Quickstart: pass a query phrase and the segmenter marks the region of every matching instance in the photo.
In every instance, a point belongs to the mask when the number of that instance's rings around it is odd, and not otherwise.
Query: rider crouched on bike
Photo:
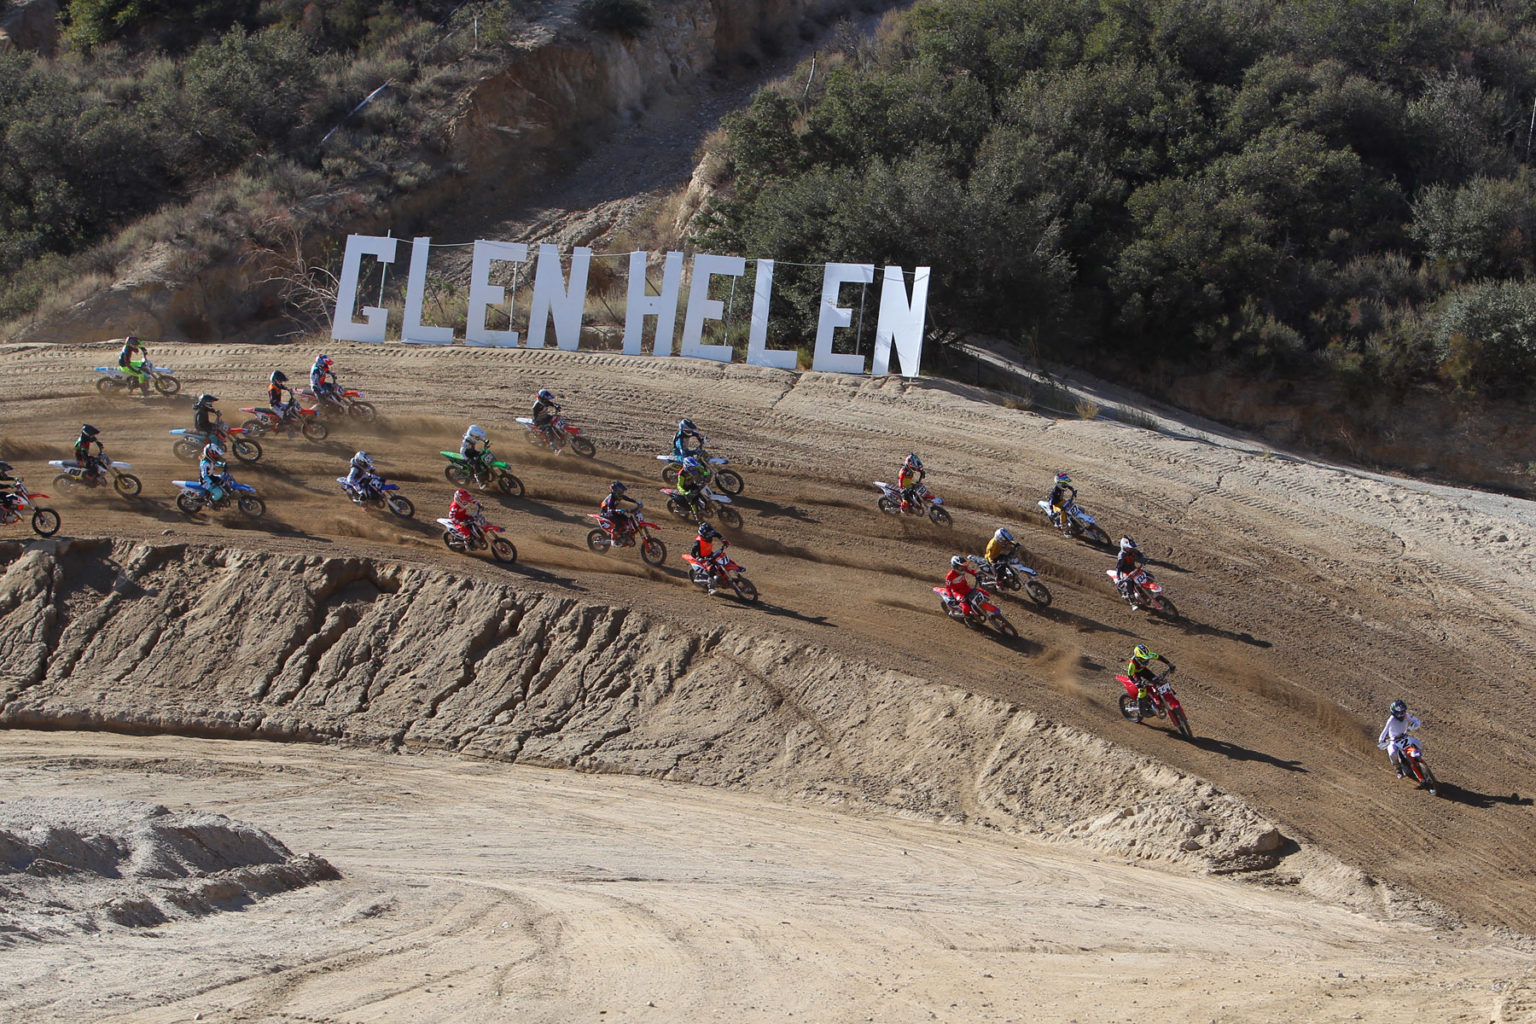
[[[232,478],[229,473],[223,450],[217,444],[209,443],[203,448],[199,466],[199,480],[214,502],[222,501]]]
[[[146,398],[149,394],[149,379],[142,366],[148,360],[147,351],[137,337],[131,335],[124,339],[124,344],[119,354],[118,365],[129,378],[129,392],[136,386]]]
[[[317,399],[339,405],[341,400],[340,389],[332,358],[325,354],[319,354],[311,368],[309,376],[311,389]]]
[[[207,438],[221,438],[225,435],[226,429],[222,416],[213,406],[219,399],[207,392],[199,396],[194,407],[193,415],[195,431]]]
[[[675,456],[680,459],[692,455],[696,455],[704,450],[706,439],[691,419],[685,418],[679,421],[673,444],[673,451]]]
[[[688,456],[682,460],[677,479],[677,493],[686,500],[696,513],[701,513],[704,501],[703,492],[712,476],[711,468],[695,456]]]
[[[487,434],[480,426],[471,424],[461,439],[460,454],[466,461],[473,476],[482,488],[489,469],[490,447]]]
[[[1120,539],[1119,551],[1115,567],[1117,586],[1122,596],[1130,603],[1132,610],[1139,608],[1132,599],[1132,578],[1140,566],[1146,561],[1136,542],[1127,535]]]
[[[725,551],[729,544],[710,523],[705,522],[700,524],[691,553],[701,564],[700,568],[695,569],[696,578],[702,577],[709,594],[715,594],[715,581],[717,573],[723,575],[722,564],[725,558]]]
[[[1420,719],[1408,713],[1406,702],[1398,698],[1390,705],[1389,716],[1378,738],[1378,748],[1386,751],[1399,779],[1405,777],[1405,770],[1401,758],[1403,738],[1420,727]]]
[[[627,486],[618,480],[610,484],[609,491],[600,504],[600,513],[611,523],[615,536],[628,536],[635,533],[637,514],[643,503],[626,495]],[[621,503],[627,503],[634,507],[630,509],[624,508]]]
[[[8,463],[0,459],[0,510],[8,512],[15,512],[18,507],[16,488],[19,482],[18,478],[13,475],[13,467]]]
[[[369,455],[364,451],[357,451],[351,460],[346,483],[347,488],[360,500],[367,497],[376,476],[374,465]]]
[[[1065,530],[1068,525],[1062,511],[1066,504],[1075,501],[1077,492],[1071,482],[1071,478],[1065,472],[1058,472],[1055,477],[1052,491],[1048,497],[1048,502],[1052,518],[1056,521],[1059,528]]]
[[[975,569],[968,559],[960,555],[954,555],[950,561],[950,569],[945,578],[946,600],[951,600],[965,610],[972,612],[979,612],[974,603],[981,593],[971,582],[975,575]]]
[[[921,485],[925,475],[922,463],[915,453],[910,453],[904,461],[898,475],[897,484],[901,492],[901,510],[905,512],[910,511],[912,502],[914,501],[917,487]]]
[[[483,513],[480,504],[469,492],[461,488],[455,491],[449,510],[449,518],[460,535],[469,540],[473,538],[473,527],[484,523]]]
[[[95,480],[101,473],[104,448],[99,439],[99,429],[89,424],[83,424],[78,438],[74,445],[75,464],[84,470],[84,476],[88,479]],[[92,452],[93,445],[96,451]]]
[[[996,566],[1004,565],[1016,558],[1021,558],[1022,552],[1022,545],[1015,541],[1012,534],[1008,529],[1001,527],[995,531],[992,538],[987,544],[984,554],[986,560]]]
[[[294,393],[287,385],[288,378],[282,370],[276,370],[270,375],[267,393],[269,406],[277,415],[280,422],[287,422],[296,416],[298,408]]]
[[[1136,644],[1126,667],[1126,674],[1137,686],[1137,699],[1140,712],[1144,715],[1154,714],[1148,687],[1156,678],[1156,674],[1149,668],[1151,662],[1160,661],[1166,665],[1168,673],[1175,671],[1175,666],[1165,657],[1152,651],[1144,644]]]
[[[540,389],[536,394],[536,399],[532,411],[533,425],[540,430],[552,450],[558,450],[557,439],[555,431],[555,420],[561,408],[555,401],[555,395],[548,389]]]

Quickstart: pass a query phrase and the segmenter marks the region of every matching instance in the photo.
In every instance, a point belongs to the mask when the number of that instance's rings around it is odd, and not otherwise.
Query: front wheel
[[[173,455],[178,459],[185,462],[197,462],[203,445],[185,438],[179,438],[173,445]]]
[[[117,475],[114,481],[114,488],[125,497],[135,497],[141,492],[141,481],[135,475],[124,473]]]
[[[250,517],[256,518],[262,516],[265,511],[265,505],[263,500],[256,496],[248,495],[242,495],[237,499],[237,504],[241,512]]]
[[[1038,604],[1042,606],[1050,606],[1053,596],[1045,585],[1034,580],[1029,580],[1025,586],[1028,595]]]
[[[662,542],[654,538],[648,537],[640,543],[640,551],[642,559],[647,563],[653,566],[661,566],[666,559],[666,547]]]
[[[328,435],[329,431],[327,426],[316,417],[304,417],[301,429],[305,437],[314,442],[323,441]]]
[[[451,483],[461,487],[467,487],[471,481],[471,476],[464,466],[457,463],[450,463],[445,467],[444,474],[446,479]]]
[[[189,516],[197,514],[201,510],[202,502],[195,496],[183,490],[176,498],[176,504],[179,510]]]
[[[50,508],[36,508],[33,513],[31,520],[32,527],[39,536],[48,537],[53,535],[59,530],[61,523],[59,515]]]
[[[504,494],[514,497],[521,497],[525,494],[524,486],[520,479],[508,471],[500,471],[497,480],[497,485]]]
[[[743,576],[730,577],[729,581],[739,600],[745,603],[756,603],[759,598],[758,590],[752,582]]]
[[[1083,527],[1081,533],[1093,543],[1100,546],[1108,546],[1112,543],[1109,535],[1101,528],[1096,525]]]
[[[1174,722],[1182,736],[1187,739],[1193,739],[1193,734],[1186,715],[1181,708],[1170,708],[1169,713],[1170,717]]]
[[[492,555],[498,562],[511,564],[516,561],[517,555],[514,545],[503,537],[498,536],[491,541],[490,548]]]
[[[594,528],[587,534],[587,545],[591,551],[601,554],[606,553],[611,546],[611,542],[605,531],[599,528]]]
[[[385,502],[390,511],[401,518],[413,518],[415,511],[413,503],[407,498],[397,493],[391,492],[386,495]]]
[[[1155,611],[1161,614],[1171,617],[1179,617],[1179,611],[1172,601],[1163,595],[1158,595],[1152,598],[1149,606]]]
[[[990,616],[990,620],[994,628],[1004,635],[1015,638],[1019,635],[1015,626],[999,613],[994,613]]]
[[[877,501],[877,505],[882,512],[894,515],[900,515],[901,513],[899,502],[887,496],[881,496]]]
[[[366,402],[359,401],[351,404],[348,410],[349,416],[365,423],[373,422],[377,415],[374,405]]]
[[[243,462],[254,463],[262,457],[262,449],[258,442],[246,439],[242,437],[234,440],[232,444],[232,449],[236,458]]]
[[[742,518],[739,512],[729,505],[721,505],[717,507],[717,513],[718,517],[725,526],[735,529],[741,528],[743,524]]]
[[[1431,795],[1437,795],[1437,781],[1434,776],[1428,765],[1420,761],[1420,765],[1423,777],[1422,782]]]
[[[571,436],[569,442],[574,451],[579,455],[589,458],[595,456],[595,446],[592,442],[581,436]]]
[[[266,426],[261,419],[251,419],[244,422],[241,426],[247,436],[252,437],[260,436],[266,432]]]
[[[1120,712],[1127,720],[1138,723],[1142,721],[1137,699],[1129,694],[1122,694],[1119,698],[1118,704]]]
[[[171,375],[165,374],[154,377],[154,385],[157,391],[164,395],[172,395],[178,393],[181,388],[181,384],[178,379]]]
[[[929,511],[929,516],[932,522],[938,525],[947,527],[952,524],[952,519],[947,510],[940,506],[932,506]]]
[[[714,483],[723,492],[732,496],[740,495],[744,487],[743,477],[731,470],[719,470],[714,473]]]

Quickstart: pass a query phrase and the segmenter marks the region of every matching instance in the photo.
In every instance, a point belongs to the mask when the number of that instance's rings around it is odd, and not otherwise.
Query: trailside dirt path
[[[1279,891],[1090,859],[1068,849],[954,828],[785,807],[728,791],[462,761],[437,755],[395,759],[319,747],[73,734],[0,733],[0,757],[11,794],[154,799],[267,823],[290,847],[327,857],[344,877],[211,919],[134,932],[115,930],[68,945],[21,945],[6,951],[0,1016],[31,1021],[461,1022],[678,1021],[1146,1021],[1389,1020],[1408,999],[1419,1018],[1444,1022],[1518,1018],[1530,951],[1477,930],[1445,931],[1375,920]]]
[[[323,444],[273,440],[261,465],[239,473],[268,499],[269,519],[188,521],[173,509],[170,479],[190,469],[170,459],[168,427],[190,425],[189,401],[104,399],[94,392],[90,367],[111,360],[107,348],[13,349],[0,373],[11,399],[0,410],[0,451],[34,484],[48,485],[43,459],[64,456],[82,419],[103,427],[111,453],[133,462],[147,489],[137,503],[100,492],[57,500],[66,535],[126,537],[419,560],[525,580],[527,584],[752,635],[774,632],[996,696],[1151,754],[1246,798],[1302,839],[1478,920],[1536,930],[1536,835],[1528,793],[1532,763],[1524,676],[1535,655],[1531,504],[1367,479],[1336,469],[1253,455],[1110,423],[1052,419],[1001,405],[993,395],[941,381],[904,382],[617,355],[338,346],[343,379],[368,391],[388,418],[378,430],[345,429]],[[662,509],[654,454],[666,448],[679,415],[691,415],[748,479],[735,551],[765,596],[757,609],[703,596],[678,569],[691,532]],[[528,485],[527,499],[487,502],[518,543],[521,562],[508,571],[446,552],[431,521],[448,503],[440,456],[470,421],[482,423]],[[1049,610],[1005,599],[1023,639],[1011,644],[967,632],[941,615],[931,590],[953,551],[977,551],[993,528],[1006,523],[1021,536],[1056,597]],[[1045,530],[1033,504],[1057,469],[1069,470],[1112,533],[1136,535],[1186,617],[1164,621],[1126,608],[1104,576],[1109,554]],[[193,346],[155,351],[187,381],[187,394],[210,389],[233,420],[276,365],[297,378],[313,354],[282,347]],[[1199,739],[1185,743],[1161,725],[1134,727],[1116,715],[1114,671],[1139,639],[1178,663],[1180,688]],[[663,526],[670,564],[648,570],[633,552],[597,556],[585,549],[586,517],[611,479],[626,479]],[[1425,720],[1428,755],[1445,782],[1440,800],[1395,781],[1373,742],[1389,701],[1401,694]],[[952,530],[880,515],[870,480],[891,478],[906,452],[919,451],[956,517]],[[415,525],[359,511],[342,500],[334,481],[354,447],[368,448],[420,508]],[[552,387],[601,448],[596,461],[534,451],[515,424],[538,386]]]

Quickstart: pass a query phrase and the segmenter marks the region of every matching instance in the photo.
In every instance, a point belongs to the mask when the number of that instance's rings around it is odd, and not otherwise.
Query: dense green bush
[[[1438,375],[1464,388],[1492,390],[1536,374],[1528,343],[1525,282],[1536,272],[1536,184],[1527,172],[1530,96],[1536,92],[1536,10],[1525,4],[1442,5],[1402,0],[937,0],[916,6],[878,46],[862,48],[813,85],[766,92],[724,124],[731,189],[714,207],[709,244],[809,263],[832,260],[933,266],[931,308],[939,324],[1034,339],[1065,352],[1208,366],[1212,357],[1238,367],[1305,366],[1402,384]],[[817,296],[789,293],[781,301],[812,324]]]

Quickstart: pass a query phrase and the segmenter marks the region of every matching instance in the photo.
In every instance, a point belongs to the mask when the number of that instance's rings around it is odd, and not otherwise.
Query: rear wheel
[[[232,451],[236,458],[243,462],[254,463],[262,457],[262,449],[258,442],[243,437],[234,440],[232,444]]]
[[[241,495],[237,500],[237,504],[241,512],[253,518],[262,516],[265,511],[265,505],[263,500],[256,496],[250,495]]]
[[[328,427],[316,417],[310,416],[302,418],[302,431],[306,438],[318,442],[324,440],[328,435]]]
[[[78,486],[82,486],[82,482],[73,475],[66,473],[61,473],[54,478],[52,483],[55,490],[64,491],[70,490]]]
[[[183,490],[176,498],[176,506],[186,515],[196,515],[202,507],[201,499]]]
[[[372,404],[361,401],[351,403],[348,409],[348,414],[361,422],[373,422],[377,415],[375,408]]]
[[[1119,697],[1118,704],[1119,710],[1123,717],[1130,721],[1140,723],[1142,720],[1138,705],[1137,699],[1129,694],[1123,694]]]
[[[497,477],[497,485],[502,492],[513,497],[522,497],[525,492],[523,483],[512,473],[502,470]]]
[[[1022,583],[1019,573],[1009,565],[1001,565],[998,569],[996,576],[996,584],[1016,592],[1021,589]]]
[[[450,463],[445,467],[444,474],[446,479],[457,486],[466,487],[471,483],[471,476],[465,467],[458,463]]]
[[[678,466],[671,464],[663,465],[661,472],[661,478],[663,482],[675,487],[677,485],[678,473]]]
[[[729,505],[718,505],[717,514],[723,525],[737,530],[742,527],[743,521],[739,512]]]
[[[1149,606],[1155,611],[1161,614],[1171,617],[1178,617],[1179,613],[1177,608],[1171,600],[1162,595],[1158,595],[1152,598]]]
[[[745,603],[755,603],[759,598],[758,590],[750,580],[742,576],[730,577],[729,581],[739,600]]]
[[[667,508],[670,513],[677,517],[687,519],[691,517],[692,512],[691,507],[688,502],[676,496],[670,496],[667,501]]]
[[[137,496],[141,490],[141,480],[132,474],[123,473],[116,476],[114,486],[119,493],[127,497]]]
[[[886,513],[894,515],[900,515],[901,513],[899,502],[887,496],[882,496],[877,500],[877,504],[880,510]]]
[[[197,462],[202,446],[197,442],[185,438],[181,438],[173,443],[173,455],[178,459],[185,462]]]
[[[100,377],[96,382],[96,386],[99,392],[103,394],[109,394],[116,390],[118,385],[114,379],[109,377]]]
[[[935,524],[946,527],[952,525],[952,519],[947,510],[940,506],[932,506],[929,511],[929,517]]]
[[[165,395],[173,395],[180,391],[181,385],[178,379],[173,376],[166,374],[164,375],[159,375],[154,378],[154,385],[157,391]]]
[[[1170,717],[1174,722],[1182,736],[1187,739],[1193,739],[1193,734],[1186,715],[1181,708],[1170,708],[1169,713]]]
[[[388,492],[385,498],[385,503],[391,512],[402,518],[413,518],[415,510],[412,502],[407,498],[395,492]]]
[[[595,446],[592,442],[581,436],[571,436],[569,442],[574,451],[581,456],[590,458],[595,455]]]
[[[1112,543],[1109,535],[1101,528],[1096,525],[1082,527],[1081,533],[1093,543],[1102,546],[1108,546]]]
[[[644,561],[654,566],[660,566],[666,559],[666,549],[664,544],[655,538],[647,537],[641,542],[640,547],[641,556]]]
[[[451,530],[445,530],[442,535],[442,539],[446,546],[452,550],[462,552],[466,550],[465,540],[457,531]]]
[[[493,556],[498,562],[507,563],[512,563],[516,561],[517,555],[514,545],[503,537],[497,536],[490,542],[490,549]]]
[[[727,469],[723,469],[714,472],[714,484],[723,492],[732,496],[739,495],[743,490],[744,482],[741,476],[735,472]]]
[[[594,528],[587,534],[587,544],[590,550],[598,554],[606,553],[611,546],[611,542],[605,531],[599,528]]]
[[[31,526],[37,534],[44,537],[52,536],[59,530],[61,523],[59,515],[50,508],[36,508],[33,513],[31,519]]]
[[[1034,580],[1029,580],[1025,585],[1026,592],[1034,601],[1042,606],[1050,606],[1053,596],[1045,585]]]

